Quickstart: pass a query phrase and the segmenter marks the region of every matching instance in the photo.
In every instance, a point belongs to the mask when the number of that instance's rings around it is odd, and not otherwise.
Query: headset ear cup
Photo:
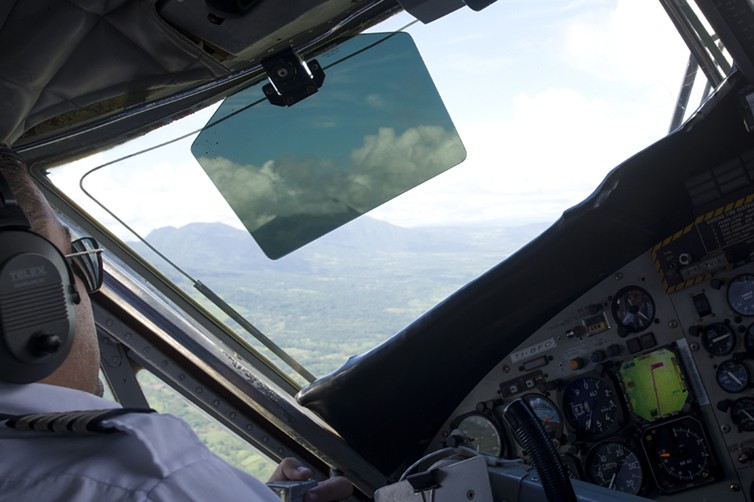
[[[52,374],[62,363],[69,353],[75,332],[75,288],[72,274],[65,258],[51,242],[32,232],[11,230],[0,232],[0,380],[11,383],[28,383],[38,381]]]

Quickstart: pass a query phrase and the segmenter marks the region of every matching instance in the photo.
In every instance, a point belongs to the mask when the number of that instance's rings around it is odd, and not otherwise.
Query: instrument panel
[[[703,216],[611,275],[547,323],[497,365],[466,398],[433,441],[430,450],[440,446],[445,436],[456,427],[464,431],[474,447],[497,456],[527,459],[527,455],[502,420],[502,408],[512,400],[523,396],[544,425],[572,477],[621,491],[657,499],[709,500],[715,497],[754,501],[754,390],[751,373],[754,362],[754,195],[738,201],[726,201],[724,206]]]

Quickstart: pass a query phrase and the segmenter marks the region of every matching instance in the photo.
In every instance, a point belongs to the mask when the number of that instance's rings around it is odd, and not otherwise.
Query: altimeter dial
[[[592,438],[609,434],[617,430],[623,425],[624,415],[616,390],[612,383],[607,379],[594,376],[583,376],[570,381],[566,386],[563,392],[563,412],[569,423],[577,433]]]

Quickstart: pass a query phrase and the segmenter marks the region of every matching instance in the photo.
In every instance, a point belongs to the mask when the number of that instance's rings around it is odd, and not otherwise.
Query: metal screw
[[[728,433],[731,431],[730,425],[726,424],[722,424],[720,428],[722,432],[727,434]]]
[[[672,320],[668,322],[668,326],[671,328],[677,328],[679,324],[678,323],[676,320]]]
[[[621,272],[619,272],[614,275],[615,280],[622,280],[623,278],[623,273]]]
[[[466,494],[466,498],[469,500],[473,500],[475,498],[475,494],[474,490],[468,490]]]
[[[506,365],[505,364],[502,368],[503,373],[509,373],[510,371],[510,367]]]

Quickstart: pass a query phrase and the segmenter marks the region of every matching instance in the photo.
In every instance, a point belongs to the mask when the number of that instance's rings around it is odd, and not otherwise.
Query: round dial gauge
[[[713,323],[702,328],[701,341],[703,346],[710,354],[718,356],[726,355],[730,353],[734,350],[736,342],[736,335],[732,328],[724,323]]]
[[[590,482],[608,488],[635,495],[640,491],[643,485],[644,477],[643,468],[638,455],[633,449],[622,443],[613,441],[607,441],[595,445],[588,454],[586,460],[586,474]]]
[[[545,429],[551,438],[557,439],[561,437],[563,432],[563,428],[561,416],[555,404],[549,399],[544,396],[537,394],[529,394],[522,397],[538,418],[540,418]]]
[[[729,283],[727,291],[727,299],[730,306],[733,311],[743,316],[754,316],[754,274],[741,274],[736,277]]]
[[[645,329],[653,322],[655,315],[655,304],[650,294],[640,287],[630,286],[619,291],[615,295],[612,306],[613,315],[617,323],[624,329],[630,332],[637,332]]]
[[[658,486],[665,492],[673,492],[710,482],[715,479],[717,470],[714,458],[700,423],[695,419],[688,417],[659,427],[647,430],[642,437],[642,443],[652,466]]]
[[[717,370],[716,375],[717,382],[720,387],[727,392],[732,393],[738,393],[743,391],[749,387],[750,379],[750,373],[748,369],[742,362],[731,359],[721,363]]]
[[[750,397],[744,397],[735,401],[731,406],[730,410],[732,422],[739,427],[739,432],[754,432],[754,398]]]
[[[472,447],[478,451],[498,457],[502,456],[504,449],[504,439],[499,427],[495,424],[491,418],[481,414],[473,413],[462,417],[450,428],[460,430],[468,438],[471,443]]]
[[[563,408],[565,417],[576,432],[590,437],[594,437],[613,432],[623,424],[623,412],[612,384],[607,380],[591,376],[584,376],[568,382],[563,393]]]

